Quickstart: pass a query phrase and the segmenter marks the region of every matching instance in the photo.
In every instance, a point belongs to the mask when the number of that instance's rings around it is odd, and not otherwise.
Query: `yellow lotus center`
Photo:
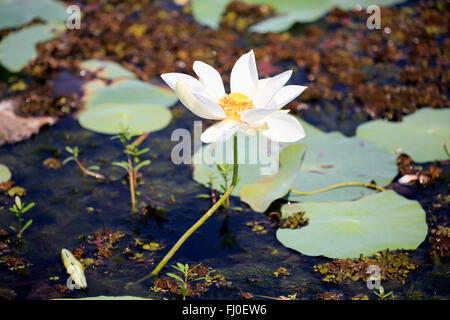
[[[223,109],[225,114],[227,118],[237,121],[240,121],[240,116],[242,112],[249,110],[254,108],[252,100],[244,94],[240,93],[230,93],[232,94],[226,95],[219,100],[218,105]]]

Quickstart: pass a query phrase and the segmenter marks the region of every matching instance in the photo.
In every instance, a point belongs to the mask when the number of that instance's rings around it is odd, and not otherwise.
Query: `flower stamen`
[[[245,111],[250,110],[254,108],[252,100],[245,95],[241,93],[230,93],[232,94],[226,95],[219,100],[218,105],[223,109],[225,114],[228,119],[230,119],[241,122],[240,117],[241,113]]]

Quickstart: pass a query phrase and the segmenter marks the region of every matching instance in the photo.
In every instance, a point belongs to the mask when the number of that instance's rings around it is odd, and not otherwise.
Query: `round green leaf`
[[[390,250],[403,249],[407,250],[416,249],[424,240],[427,234],[426,214],[417,201],[408,200],[392,191],[387,191],[352,201],[330,202],[319,202],[287,204],[282,207],[282,214],[283,218],[301,211],[306,211],[305,215],[309,220],[309,224],[299,229],[278,229],[276,235],[278,240],[285,246],[306,255],[315,256],[325,256],[331,258],[355,258],[361,255],[369,256],[381,250],[390,249]]]
[[[101,106],[105,104],[121,104],[125,106],[129,104],[138,104],[158,106],[168,107],[173,105],[179,100],[172,91],[137,80],[132,80],[118,81],[107,87],[104,83],[95,80],[88,83],[86,87],[87,94],[86,98],[86,107],[88,108]]]
[[[88,70],[92,72],[96,72],[99,77],[106,79],[111,79],[109,80],[120,78],[129,78],[131,79],[136,78],[136,75],[132,72],[126,69],[119,64],[115,62],[109,61],[104,61],[95,59],[91,59],[83,62],[79,67]]]
[[[99,133],[114,134],[121,132],[123,125],[132,131],[153,132],[165,128],[170,122],[172,118],[172,114],[167,107],[172,105],[177,101],[177,97],[171,92],[165,89],[137,80],[128,80],[116,82],[107,87],[104,82],[95,80],[88,83],[84,89],[87,93],[85,97],[86,103],[86,107],[78,119],[81,126],[85,128]]]
[[[0,30],[14,28],[28,23],[37,18],[40,20],[50,22],[64,22],[68,16],[66,12],[66,7],[62,2],[51,0],[0,0]]]
[[[413,114],[405,117],[402,122],[389,122],[382,120],[376,120],[365,123],[358,127],[356,135],[383,147],[391,153],[395,155],[399,152],[405,153],[412,157],[416,162],[428,162],[438,160],[449,159],[445,149],[445,145],[447,138],[450,134],[450,109],[439,109],[423,108]]]
[[[43,25],[41,24],[28,27],[18,31],[12,32],[0,41],[0,63],[11,72],[18,72],[37,56],[36,45],[43,42],[53,39],[55,37],[64,29],[65,25],[61,24],[52,23]]]
[[[289,29],[294,23],[299,22],[305,23],[317,20],[324,16],[327,12],[331,10],[334,6],[331,0],[324,0],[320,1],[314,0],[301,0],[297,1],[287,0],[279,0],[275,2],[268,0],[261,0],[255,1],[249,0],[244,2],[259,3],[264,3],[272,5],[279,16],[272,18],[270,18],[255,25],[250,28],[251,31],[259,32],[263,33],[268,32],[281,32]]]
[[[313,191],[336,184],[348,182],[360,182],[369,183],[373,180],[377,185],[382,186],[388,185],[397,174],[396,158],[383,148],[370,142],[354,137],[346,137],[337,132],[323,134],[318,134],[308,137],[305,142],[308,146],[303,164],[297,179],[292,188],[299,191],[306,192]],[[365,187],[351,186],[331,190],[312,195],[298,195],[291,192],[288,196],[289,201],[328,201],[351,200],[376,191]]]
[[[6,182],[10,180],[12,175],[8,167],[2,164],[0,164],[0,183]]]
[[[94,108],[87,108],[80,116],[78,120],[82,127],[96,132],[108,134],[116,134],[123,131],[123,128],[127,128],[131,131],[146,132],[153,132],[165,128],[170,122],[172,118],[171,111],[166,107],[138,104],[104,104]]]
[[[220,19],[227,5],[231,0],[210,0],[206,1],[202,0],[191,0],[191,6],[192,14],[195,20],[202,24],[214,29],[217,29],[219,26]]]

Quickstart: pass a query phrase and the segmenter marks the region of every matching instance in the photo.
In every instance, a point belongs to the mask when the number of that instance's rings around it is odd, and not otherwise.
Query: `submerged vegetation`
[[[142,167],[150,165],[151,163],[150,159],[145,160],[141,160],[141,156],[146,153],[148,153],[150,149],[148,148],[139,149],[139,144],[145,139],[147,135],[142,135],[142,133],[136,132],[129,132],[127,128],[124,128],[122,132],[115,136],[110,139],[119,139],[124,148],[124,152],[127,156],[127,161],[116,162],[112,162],[113,165],[123,168],[128,174],[128,181],[130,189],[132,209],[133,213],[137,211],[137,202],[136,195],[140,194],[136,190],[138,184],[138,172]],[[132,138],[137,136],[141,137],[132,142]]]
[[[346,280],[357,281],[368,281],[371,275],[369,268],[369,266],[378,266],[380,271],[380,280],[384,281],[393,279],[398,280],[404,284],[407,277],[410,272],[418,267],[418,263],[407,254],[402,252],[393,252],[386,250],[375,254],[373,257],[365,257],[361,255],[359,258],[353,259],[335,259],[331,262],[314,266],[314,271],[323,275],[322,281],[336,283],[341,283]]]
[[[450,241],[448,184],[450,155],[450,113],[448,108],[450,45],[449,36],[450,1],[373,1],[374,5],[390,4],[380,9],[381,28],[369,29],[367,8],[350,1],[292,1],[246,0],[239,1],[77,0],[82,13],[81,28],[68,29],[66,7],[72,3],[62,0],[8,0],[0,5],[0,299],[49,299],[58,298],[107,299],[211,299],[340,300],[448,298]],[[174,145],[188,143],[181,166],[172,161]],[[379,271],[380,287],[370,288],[374,268]],[[194,120],[203,119],[203,133],[196,138]],[[175,129],[195,136],[177,142]],[[221,151],[229,156],[225,162],[209,161]],[[39,206],[21,201],[26,197],[35,200]],[[244,161],[256,156],[257,164]],[[270,142],[283,142],[275,148]],[[256,135],[258,143],[249,143]]]
[[[168,276],[176,280],[181,290],[183,298],[183,300],[186,300],[187,292],[189,284],[190,283],[198,281],[203,280],[206,278],[204,277],[200,277],[195,271],[200,265],[200,264],[191,268],[188,264],[177,263],[176,265],[172,265],[172,267],[180,273],[181,273],[181,277],[173,273],[167,273],[167,277]]]
[[[106,178],[102,175],[98,173],[94,172],[94,170],[99,170],[99,166],[90,166],[86,169],[84,166],[79,160],[78,156],[80,151],[78,147],[70,147],[66,146],[65,150],[69,153],[73,155],[68,157],[61,163],[64,165],[71,161],[74,161],[83,173],[87,175],[91,176],[97,179],[103,179]]]

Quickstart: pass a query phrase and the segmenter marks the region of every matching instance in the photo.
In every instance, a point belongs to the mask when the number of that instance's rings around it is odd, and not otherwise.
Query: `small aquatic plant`
[[[216,164],[217,171],[221,177],[223,181],[219,187],[219,197],[221,197],[227,190],[230,186],[230,178],[233,173],[233,166],[229,164]],[[213,204],[217,203],[216,195],[214,187],[214,175],[210,175],[210,180],[209,187],[211,191],[210,194],[200,194],[196,197],[201,199],[204,198],[211,199]],[[226,209],[230,209],[230,203],[229,198],[225,199],[227,200],[221,205]],[[240,206],[236,206],[231,208],[236,211],[241,211],[243,210]],[[239,176],[237,183],[239,183]]]
[[[71,161],[75,161],[78,166],[83,173],[90,176],[94,177],[98,179],[104,179],[105,177],[97,172],[93,172],[96,170],[100,170],[98,166],[91,166],[87,168],[85,168],[83,164],[79,161],[78,157],[80,152],[80,149],[76,146],[72,148],[68,146],[66,146],[65,150],[69,153],[73,155],[68,157],[61,163],[64,165]]]
[[[380,286],[378,292],[374,290],[374,294],[378,296],[381,300],[385,300],[388,297],[392,295],[393,295],[393,291],[391,291],[387,293],[385,293],[384,288],[383,286]]]
[[[229,178],[233,171],[233,166],[232,166],[228,164],[217,164],[217,167],[218,171],[222,178],[224,182],[220,187],[221,189],[220,191],[222,196],[226,191],[229,187],[229,182],[230,184]],[[226,201],[222,204],[225,208],[229,208],[230,206],[229,199],[228,197]],[[239,178],[238,180],[237,184],[239,182]]]
[[[122,168],[128,173],[130,190],[132,207],[132,211],[135,212],[137,211],[136,204],[136,196],[138,193],[136,192],[137,184],[137,179],[138,171],[143,167],[151,164],[151,160],[141,160],[141,156],[146,153],[148,153],[150,149],[148,148],[139,149],[139,145],[149,134],[143,134],[139,132],[129,132],[128,128],[123,127],[122,132],[117,135],[112,137],[111,139],[119,139],[122,144],[124,148],[124,152],[127,156],[127,161],[115,162],[111,163],[114,165]],[[135,136],[141,136],[132,142],[131,141]]]
[[[17,228],[12,226],[9,228],[16,232],[17,232],[17,236],[20,240],[24,231],[32,224],[33,220],[29,219],[23,226],[23,222],[26,220],[23,218],[23,214],[27,212],[32,208],[33,208],[35,204],[36,203],[32,202],[28,204],[24,202],[23,204],[19,196],[15,196],[15,204],[9,210],[14,213],[18,221],[18,225]]]
[[[179,276],[173,273],[167,273],[167,277],[168,276],[176,280],[181,290],[183,296],[183,300],[186,300],[187,292],[189,283],[197,281],[203,280],[206,278],[204,276],[196,277],[199,275],[193,271],[201,265],[199,264],[191,268],[190,269],[188,264],[183,264],[178,262],[176,265],[172,265],[172,269],[173,268],[178,271],[182,274],[182,277]]]

